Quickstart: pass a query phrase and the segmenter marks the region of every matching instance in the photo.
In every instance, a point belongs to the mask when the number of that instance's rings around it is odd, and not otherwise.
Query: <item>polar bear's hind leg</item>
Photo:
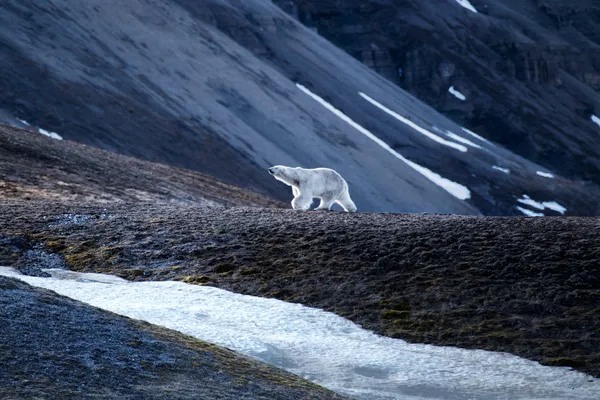
[[[357,208],[353,201],[351,199],[348,193],[346,191],[337,201],[337,203],[341,205],[347,213],[348,212],[356,212]]]

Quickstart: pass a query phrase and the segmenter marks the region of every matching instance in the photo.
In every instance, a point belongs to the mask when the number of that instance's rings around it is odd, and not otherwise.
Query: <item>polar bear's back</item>
[[[312,188],[311,188],[315,193],[319,193],[333,190],[337,192],[347,190],[348,186],[347,183],[339,173],[332,169],[326,168],[316,168],[312,169],[305,169],[310,175],[309,181]]]

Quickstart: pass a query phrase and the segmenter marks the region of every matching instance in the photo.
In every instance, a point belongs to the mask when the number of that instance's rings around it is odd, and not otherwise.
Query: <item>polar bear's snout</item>
[[[273,168],[269,168],[268,170],[270,174],[274,174],[275,173],[275,169]]]

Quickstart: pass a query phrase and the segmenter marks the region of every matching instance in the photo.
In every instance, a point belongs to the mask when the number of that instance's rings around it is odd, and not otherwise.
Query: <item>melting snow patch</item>
[[[595,123],[600,126],[600,118],[598,116],[594,115],[592,115],[591,118],[591,120]]]
[[[124,316],[163,326],[231,349],[284,369],[344,395],[364,400],[483,399],[489,400],[512,399],[537,399],[592,400],[600,398],[600,380],[564,367],[550,367],[509,354],[408,343],[402,340],[379,336],[333,313],[282,301],[237,294],[213,287],[191,285],[180,282],[130,282],[114,277],[89,273],[83,274],[62,270],[44,270],[54,277],[44,278],[23,275],[13,269],[0,267],[0,275],[14,277],[35,286],[52,290],[60,294]]]
[[[453,95],[459,99],[463,101],[467,100],[466,99],[466,96],[460,92],[455,89],[454,86],[451,86],[448,91]]]
[[[419,165],[409,160],[394,150],[388,145],[369,131],[361,126],[339,110],[334,107],[323,99],[315,94],[305,87],[299,84],[296,84],[299,89],[311,97],[344,121],[372,140],[395,157],[399,159],[447,191],[454,196],[462,200],[470,199],[471,195],[469,189],[466,187],[442,177],[426,168]]]
[[[470,135],[486,143],[493,145],[493,143],[492,143],[483,137],[475,133],[470,130],[463,127],[461,127],[461,129]]]
[[[473,147],[481,149],[482,147],[479,145],[450,131],[447,131],[446,135],[456,141],[466,144]]]
[[[527,195],[523,195],[523,198],[516,200],[521,203],[543,211],[543,210],[548,209],[558,212],[564,215],[567,210],[565,207],[554,201],[548,202],[539,202],[532,199]]]
[[[543,217],[546,216],[542,213],[535,212],[531,210],[519,206],[515,207],[524,214],[531,217]]]
[[[528,205],[532,207],[540,210],[544,210],[545,208],[543,204],[536,201],[532,199],[527,195],[524,195],[522,199],[517,199],[518,202]]]
[[[53,138],[53,139],[62,140],[62,137],[56,133],[54,132],[49,132],[43,129],[39,128],[39,133],[40,133],[46,136]]]
[[[439,143],[463,152],[467,152],[467,148],[464,146],[451,141],[446,140],[439,136],[421,127],[413,122],[391,110],[375,100],[363,93],[359,93],[361,97],[368,101],[385,112],[409,126],[419,132],[431,139]]]
[[[510,174],[510,169],[504,168],[503,168],[495,165],[491,167],[494,169],[502,172],[503,172],[507,174]]]
[[[564,213],[568,210],[563,206],[561,205],[556,202],[545,202],[541,204],[545,205],[543,206],[546,208],[556,211],[564,215]]]
[[[553,174],[541,171],[537,171],[536,174],[543,177],[550,178],[554,178],[554,176]]]
[[[469,0],[457,0],[455,1],[463,7],[475,13],[479,13],[478,12],[475,8],[470,2]]]

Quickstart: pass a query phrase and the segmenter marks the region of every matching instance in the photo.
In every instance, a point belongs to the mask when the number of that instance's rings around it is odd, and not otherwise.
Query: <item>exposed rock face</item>
[[[600,127],[590,122],[591,115],[600,111],[600,5],[592,0],[546,0],[496,1],[472,0],[471,4],[478,10],[476,14],[462,7],[454,0],[385,2],[377,1],[273,0],[281,7],[370,67],[449,117],[506,146],[519,154],[572,178],[600,182]],[[447,92],[452,84],[467,96],[467,101],[461,102]]]

